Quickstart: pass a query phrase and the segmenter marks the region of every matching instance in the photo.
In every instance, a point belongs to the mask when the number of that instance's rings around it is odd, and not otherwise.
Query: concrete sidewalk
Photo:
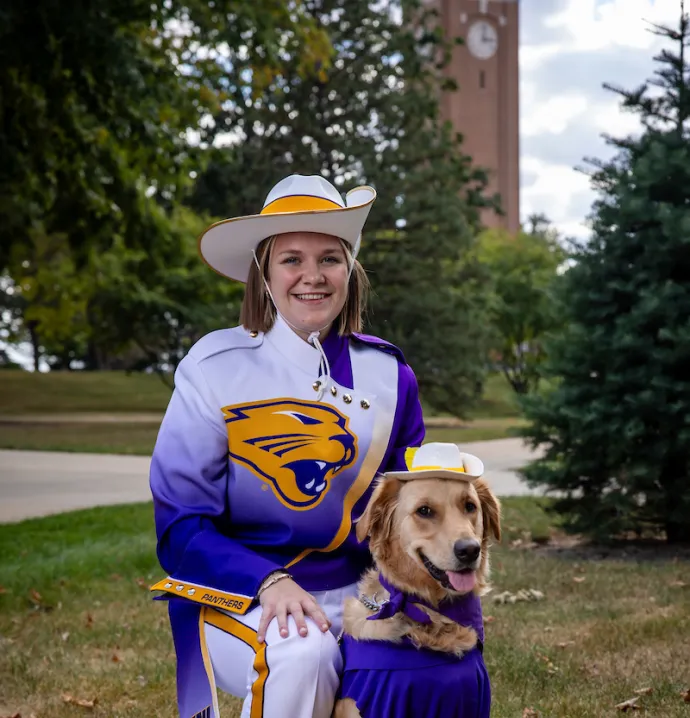
[[[150,457],[56,452],[13,451],[0,451],[0,523],[9,522],[82,508],[150,500],[148,477]],[[540,495],[539,491],[530,490],[518,476],[516,470],[528,463],[534,455],[519,439],[512,438],[463,444],[462,449],[480,457],[485,465],[487,479],[498,495]]]

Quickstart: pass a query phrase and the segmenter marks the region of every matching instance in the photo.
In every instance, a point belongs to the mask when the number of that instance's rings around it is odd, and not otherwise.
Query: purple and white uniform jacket
[[[170,597],[184,598],[186,606],[211,606],[242,614],[250,608],[262,581],[272,571],[285,567],[307,591],[329,590],[356,582],[371,560],[367,547],[357,543],[352,525],[365,508],[376,473],[405,468],[404,449],[422,444],[424,430],[416,380],[399,349],[375,337],[357,335],[347,338],[331,333],[322,344],[330,366],[330,380],[322,373],[320,352],[300,338],[279,317],[269,333],[255,335],[240,327],[214,332],[201,339],[180,363],[175,376],[175,389],[162,424],[152,459],[150,482],[153,497],[160,563],[169,576],[152,587]],[[178,648],[178,683],[184,659]],[[194,621],[186,620],[179,632],[189,630]]]

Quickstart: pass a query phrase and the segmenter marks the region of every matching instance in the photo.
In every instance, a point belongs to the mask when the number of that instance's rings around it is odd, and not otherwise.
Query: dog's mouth
[[[438,567],[427,558],[422,551],[418,551],[420,558],[424,566],[433,579],[447,589],[454,590],[460,593],[466,593],[472,590],[476,583],[476,571],[471,568],[465,568],[458,571],[446,571]]]

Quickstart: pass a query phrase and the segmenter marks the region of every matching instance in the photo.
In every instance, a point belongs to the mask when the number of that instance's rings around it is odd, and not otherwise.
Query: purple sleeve
[[[216,529],[216,520],[227,517],[228,443],[225,422],[197,363],[192,357],[188,356],[179,364],[175,377],[175,389],[161,426],[151,462],[150,485],[153,496],[155,521],[158,540],[157,552],[162,568],[177,579],[210,587],[232,594],[254,597],[264,577],[279,567]]]
[[[406,448],[420,446],[424,440],[425,430],[421,405],[419,400],[417,380],[411,368],[406,363],[399,363],[398,400],[388,451],[381,467],[381,472],[406,469],[404,457]]]

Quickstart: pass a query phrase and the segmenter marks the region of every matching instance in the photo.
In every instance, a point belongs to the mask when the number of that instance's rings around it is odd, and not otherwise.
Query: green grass
[[[151,455],[158,432],[158,424],[136,423],[61,423],[0,423],[0,448],[9,449],[145,455]],[[462,443],[501,438],[512,435],[520,424],[519,420],[510,418],[500,420],[480,422],[475,426],[444,428],[428,428],[426,440]]]
[[[151,602],[146,586],[161,574],[155,559],[151,504],[87,510],[0,527],[0,714],[61,718],[84,714],[100,718],[126,718],[174,715],[174,658],[164,604]],[[546,549],[511,548],[516,539],[545,538],[555,535],[542,501],[528,497],[504,499],[504,541],[492,553],[494,593],[533,587],[546,593],[543,602],[496,605],[491,594],[484,599],[487,633],[485,656],[492,681],[494,700],[492,718],[520,718],[526,706],[535,709],[541,718],[590,718],[617,714],[613,705],[634,696],[635,690],[651,686],[653,693],[640,699],[647,717],[687,718],[690,708],[678,694],[690,687],[690,641],[690,586],[686,586],[690,562],[682,557],[636,562],[629,559],[594,560]],[[90,712],[65,703],[63,694],[98,702]],[[223,718],[239,718],[239,701],[223,697]]]
[[[17,423],[13,424],[0,424],[0,449],[8,449],[125,454],[151,456],[158,431],[158,424],[104,423],[38,423],[34,424]]]
[[[171,392],[156,375],[139,373],[128,374],[118,371],[90,372],[77,372],[59,371],[44,373],[29,372],[18,370],[0,370],[0,414],[52,414],[76,412],[156,412],[163,413],[169,400]]]
[[[54,372],[39,374],[15,370],[0,371],[0,449],[38,450],[150,455],[154,446],[160,420],[169,400],[170,393],[157,376],[141,374],[128,375],[123,372]],[[485,394],[468,423],[449,427],[428,427],[426,440],[465,443],[513,436],[522,424],[513,391],[502,376],[494,375],[489,378]],[[93,415],[93,421],[68,422],[70,414]],[[124,415],[137,413],[151,416],[148,422],[131,421]],[[32,417],[33,421],[11,421],[17,415]],[[115,420],[107,423],[99,421],[95,414]],[[59,421],[50,418],[62,414]]]
[[[170,391],[156,375],[138,373],[128,374],[118,371],[96,372],[74,372],[58,371],[46,373],[37,373],[18,370],[0,370],[0,415],[21,414],[56,414],[77,412],[120,413],[144,412],[163,413],[170,397]],[[488,379],[484,396],[471,414],[472,418],[516,417],[520,413],[514,398],[514,393],[504,378],[499,375],[492,375]]]

